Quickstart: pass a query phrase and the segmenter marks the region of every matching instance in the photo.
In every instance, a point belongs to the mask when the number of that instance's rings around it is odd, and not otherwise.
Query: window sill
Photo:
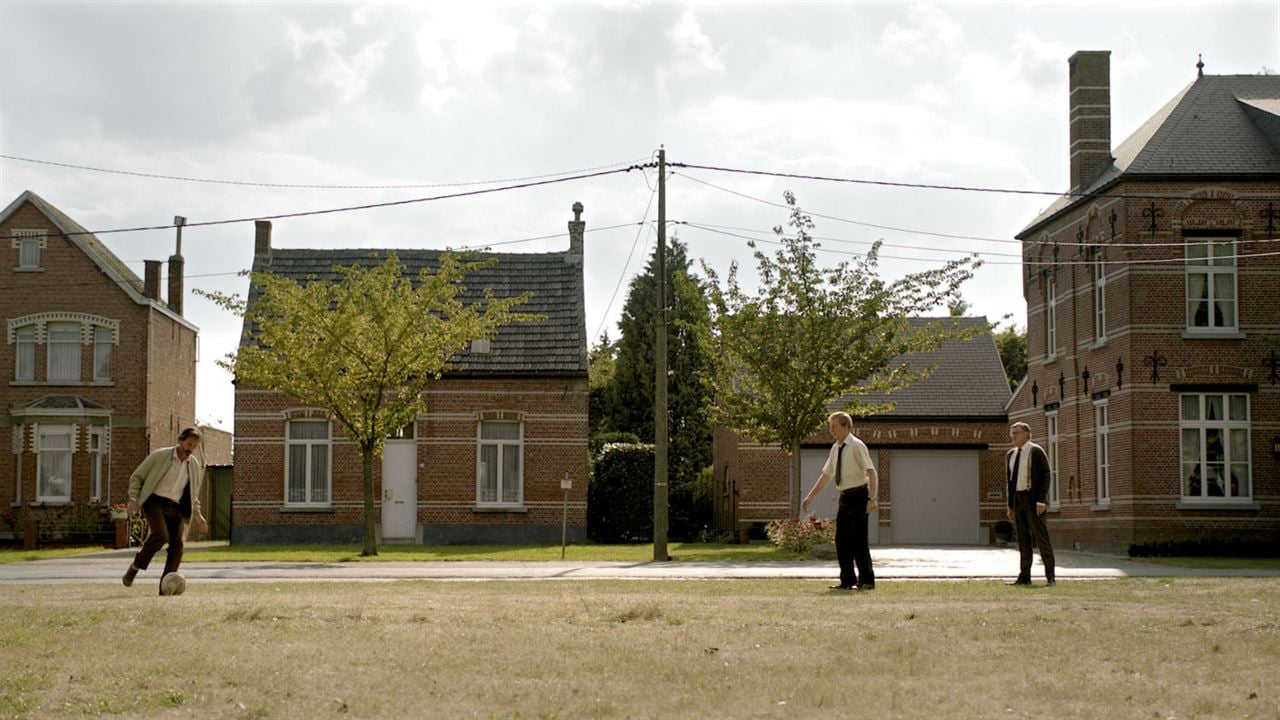
[[[1182,339],[1191,340],[1243,340],[1247,337],[1246,333],[1235,330],[1214,331],[1210,330],[1193,330],[1187,329],[1181,335]]]
[[[1096,350],[1107,346],[1109,341],[1107,337],[1103,337],[1094,341],[1089,347],[1090,350]]]
[[[1090,510],[1095,512],[1102,511],[1110,511],[1112,507],[1110,501],[1106,501],[1091,505]]]
[[[1245,501],[1239,502],[1226,502],[1222,501],[1212,502],[1194,502],[1182,501],[1176,504],[1175,509],[1187,511],[1229,511],[1256,512],[1261,510],[1261,505],[1256,502]]]
[[[37,266],[19,266],[11,268],[13,272],[32,273],[39,273],[44,272],[45,268]]]
[[[1055,353],[1054,355],[1045,356],[1041,362],[1041,365],[1048,365],[1053,363],[1057,361],[1058,357]]]
[[[74,504],[68,500],[39,500],[29,503],[29,506],[34,508],[47,507],[69,507]]]
[[[97,380],[88,382],[77,380],[46,380],[42,381],[30,380],[13,380],[9,382],[9,386],[14,387],[115,387],[114,381],[108,380]]]
[[[522,505],[484,505],[478,504],[472,507],[473,512],[480,513],[506,513],[527,514],[528,510],[526,506]]]
[[[313,507],[284,505],[280,509],[281,514],[332,514],[336,510],[331,506],[317,506]]]

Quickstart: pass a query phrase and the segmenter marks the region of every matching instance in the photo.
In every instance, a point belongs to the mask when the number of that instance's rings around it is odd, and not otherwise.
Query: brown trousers
[[[133,564],[142,571],[147,569],[153,556],[167,543],[168,547],[164,570],[164,574],[176,571],[180,565],[184,549],[184,538],[188,519],[183,517],[181,507],[178,503],[163,497],[152,495],[141,508],[141,512],[149,528],[149,535],[135,557]]]

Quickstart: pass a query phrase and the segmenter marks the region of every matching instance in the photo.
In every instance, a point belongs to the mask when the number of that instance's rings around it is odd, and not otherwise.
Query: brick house
[[[1049,528],[1058,546],[1121,551],[1132,543],[1171,539],[1280,539],[1280,395],[1276,348],[1265,338],[1280,336],[1280,179],[1280,76],[1198,76],[1112,152],[1110,137],[1109,52],[1078,52],[1069,59],[1070,193],[1057,200],[1022,231],[1024,295],[1028,304],[1028,376],[1010,401],[1009,418],[1030,423],[1034,439],[1048,449],[1053,467]]]
[[[567,253],[476,253],[496,262],[466,277],[463,300],[481,300],[485,287],[501,298],[531,292],[533,298],[520,310],[545,316],[546,320],[503,326],[491,342],[475,341],[454,359],[454,368],[427,391],[428,410],[388,440],[383,458],[374,467],[381,543],[559,543],[565,495],[560,482],[568,478],[568,537],[578,541],[586,538],[587,442],[587,356],[583,286],[583,223],[577,203]],[[235,399],[236,426],[232,542],[356,542],[363,538],[362,466],[359,450],[321,408],[306,407],[282,393],[237,385]],[[273,249],[270,223],[258,222],[253,270],[296,278],[335,278],[334,265],[373,265],[384,261],[386,251]],[[439,263],[440,251],[401,250],[396,253],[411,274]]]
[[[987,544],[993,536],[994,524],[1005,519],[1003,455],[1009,444],[1005,407],[1010,395],[1009,384],[991,333],[985,332],[968,339],[949,340],[936,350],[895,359],[914,368],[935,367],[929,377],[890,395],[863,395],[868,403],[896,403],[888,413],[854,419],[853,434],[867,444],[880,479],[879,505],[868,530],[872,544]],[[755,525],[788,516],[789,502],[787,454],[778,446],[751,443],[720,426],[714,430],[714,513],[716,530],[743,536]],[[821,472],[833,440],[825,426],[801,444],[801,493],[806,493]],[[829,484],[809,508],[818,517],[835,518],[837,501],[834,485]],[[964,318],[965,325],[986,327],[986,318]],[[831,403],[833,411],[843,403]]]
[[[10,522],[0,523],[0,536],[16,537],[30,522],[38,523],[40,539],[71,539],[110,528],[102,524],[102,506],[127,500],[128,475],[151,450],[174,444],[178,430],[195,422],[195,379],[198,329],[182,316],[183,260],[180,254],[169,257],[169,303],[160,298],[161,261],[148,261],[145,283],[91,233],[33,192],[25,191],[0,212],[1,263],[0,308],[6,335],[5,351],[0,354],[0,423],[11,440],[9,459],[0,463],[0,501]]]

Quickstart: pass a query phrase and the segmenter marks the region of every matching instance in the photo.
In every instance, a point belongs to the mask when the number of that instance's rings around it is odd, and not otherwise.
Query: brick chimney
[[[257,220],[255,223],[255,257],[259,256],[263,256],[268,263],[271,259],[271,244],[272,222],[265,220]]]
[[[1109,51],[1078,51],[1069,58],[1069,95],[1070,187],[1072,191],[1079,191],[1112,162],[1110,134],[1110,110]]]
[[[169,306],[178,316],[183,316],[184,292],[184,268],[185,262],[181,253],[182,227],[186,221],[186,217],[176,216],[174,220],[177,233],[175,254],[168,258],[168,288]]]
[[[145,297],[157,300],[161,300],[161,276],[162,262],[158,260],[144,260],[145,269],[144,292]]]
[[[575,202],[572,206],[572,210],[574,214],[574,219],[568,222],[568,227],[570,239],[569,253],[575,255],[582,255],[584,251],[584,244],[585,222],[580,219],[584,208],[581,202]]]

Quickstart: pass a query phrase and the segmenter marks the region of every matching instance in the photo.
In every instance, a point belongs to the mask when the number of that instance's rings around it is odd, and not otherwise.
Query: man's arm
[[[878,473],[874,467],[868,467],[866,473],[868,488],[868,504],[866,512],[869,514],[878,506]]]
[[[130,514],[137,511],[137,501],[142,489],[146,476],[150,473],[155,452],[145,458],[131,474],[127,493],[129,510]]]
[[[811,489],[802,500],[801,507],[804,512],[808,512],[808,508],[813,498],[823,490],[828,482],[831,476],[824,471],[819,477]]]

